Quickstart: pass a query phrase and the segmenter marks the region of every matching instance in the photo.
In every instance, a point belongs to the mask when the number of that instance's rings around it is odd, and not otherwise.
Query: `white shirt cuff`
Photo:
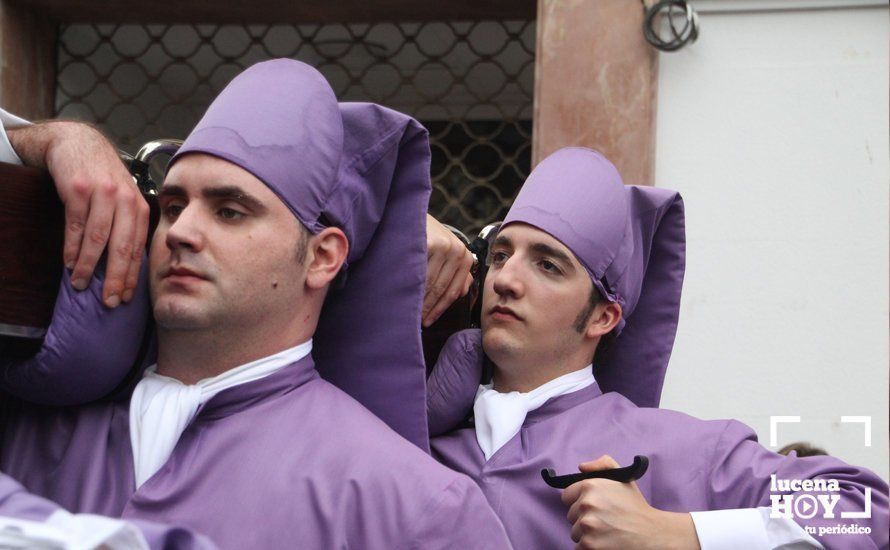
[[[38,522],[5,517],[0,517],[0,548],[40,550],[84,550],[102,547],[111,550],[148,550],[148,545],[142,533],[134,526],[122,520],[87,514],[71,514],[63,510],[57,510],[44,522]]]
[[[693,521],[699,541],[702,550],[748,550],[781,548],[788,549],[823,548],[821,544],[812,537],[799,525],[790,518],[770,518],[770,507],[691,512]]]
[[[32,124],[31,123],[0,108],[0,162],[4,162],[14,164],[23,164],[21,160],[13,148],[9,140],[6,132],[6,128],[14,128]]]

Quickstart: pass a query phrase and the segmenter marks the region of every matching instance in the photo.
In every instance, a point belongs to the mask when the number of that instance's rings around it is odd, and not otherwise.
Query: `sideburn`
[[[599,293],[596,288],[592,286],[587,302],[574,321],[573,326],[577,333],[582,334],[584,333],[586,326],[596,306],[601,300]]]
[[[305,261],[308,249],[308,244],[310,233],[308,229],[298,220],[297,222],[300,234],[295,253],[296,263],[301,264]]]

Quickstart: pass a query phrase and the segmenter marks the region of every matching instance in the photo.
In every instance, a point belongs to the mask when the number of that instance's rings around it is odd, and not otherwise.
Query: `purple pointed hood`
[[[601,296],[622,306],[623,317],[615,329],[616,339],[611,345],[597,352],[594,363],[595,375],[603,391],[617,391],[641,406],[658,406],[668,363],[676,333],[685,263],[685,223],[682,199],[677,192],[664,189],[624,185],[615,167],[599,153],[585,148],[573,147],[559,150],[542,161],[528,177],[502,225],[518,222],[527,223],[552,235],[572,251],[588,273]]]
[[[313,352],[321,375],[350,394],[406,438],[428,451],[425,396],[425,373],[420,332],[426,265],[425,214],[431,189],[429,168],[430,156],[427,131],[410,117],[376,105],[361,103],[339,103],[325,78],[311,66],[287,58],[258,63],[237,76],[217,97],[170,163],[187,153],[200,152],[226,159],[252,173],[271,188],[313,234],[330,225],[343,229],[351,245],[340,283],[327,298],[314,339]]]

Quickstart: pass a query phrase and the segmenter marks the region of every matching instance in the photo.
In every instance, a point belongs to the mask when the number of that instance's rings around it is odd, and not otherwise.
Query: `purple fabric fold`
[[[38,353],[29,359],[18,361],[1,358],[3,365],[0,371],[0,387],[10,394],[35,403],[58,406],[81,404],[103,397],[113,390],[125,377],[137,359],[150,312],[147,284],[147,260],[143,257],[138,283],[132,301],[110,310],[102,304],[101,293],[104,282],[104,262],[100,264],[86,291],[76,291],[70,284],[70,272],[62,277],[51,323]]]
[[[671,190],[647,187],[627,186],[625,190],[631,212],[634,252],[625,271],[618,284],[626,280],[627,304],[624,311],[626,325],[611,345],[597,352],[594,359],[594,374],[603,391],[617,391],[641,407],[658,407],[678,326],[682,285],[685,272],[685,218],[683,201],[678,193]]]
[[[401,435],[427,452],[429,448],[426,407],[426,373],[420,329],[427,261],[426,252],[426,212],[431,188],[429,165],[430,156],[427,131],[411,117],[373,104],[361,103],[342,103],[341,110],[346,139],[339,175],[340,188],[326,209],[327,217],[347,234],[351,247],[345,285],[335,290],[325,304],[316,334],[313,352],[322,376],[351,395]]]
[[[453,334],[444,345],[428,380],[428,392],[427,396],[429,429],[431,437],[441,435],[451,430],[469,415],[472,410],[477,390],[479,386],[483,368],[482,338],[480,329],[467,329]]]

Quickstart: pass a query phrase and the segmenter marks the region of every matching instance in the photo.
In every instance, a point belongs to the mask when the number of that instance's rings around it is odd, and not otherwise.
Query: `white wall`
[[[721,12],[719,2],[691,2],[702,9],[700,40],[681,51],[660,55],[656,185],[681,190],[687,207],[688,260],[679,332],[662,404],[705,418],[734,417],[753,427],[768,446],[770,415],[800,415],[803,423],[779,427],[778,445],[805,439],[854,464],[866,466],[888,478],[888,260],[888,190],[890,183],[888,128],[888,30],[890,19],[887,6],[819,10],[745,11],[743,2],[733,2],[741,11]],[[872,446],[865,448],[863,425],[841,423],[841,415],[871,415]]]

